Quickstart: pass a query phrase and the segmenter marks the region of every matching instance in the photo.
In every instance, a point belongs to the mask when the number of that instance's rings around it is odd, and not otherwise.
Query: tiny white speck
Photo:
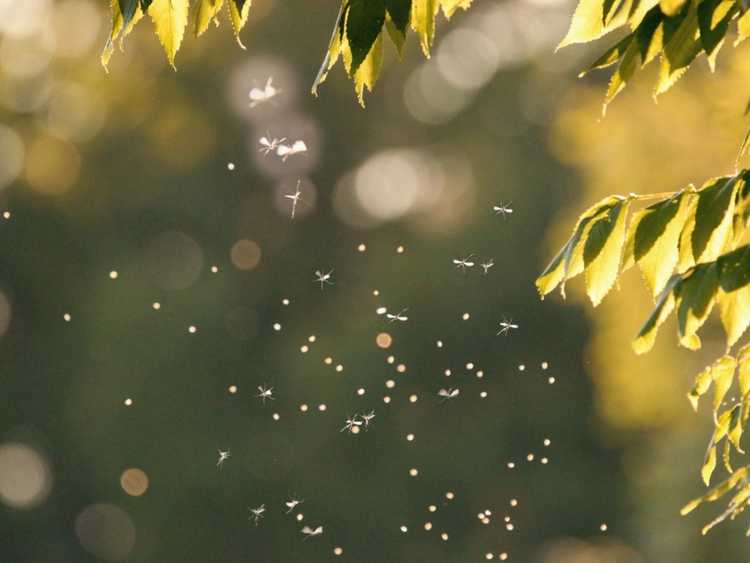
[[[230,171],[233,171],[235,168],[235,164],[231,162],[230,161],[227,165],[227,169]]]
[[[525,371],[525,366],[524,364],[521,364],[518,366],[518,370],[521,371]]]
[[[548,379],[548,383],[550,384],[554,384],[556,381],[555,377],[549,377]]]
[[[133,405],[133,400],[130,398],[126,398],[124,401],[124,405],[128,407],[129,407]]]
[[[159,302],[155,302],[152,304],[152,308],[155,310],[160,310],[161,306]]]
[[[283,326],[279,323],[274,323],[273,327],[276,332],[281,331],[282,327]]]
[[[191,334],[195,334],[197,331],[197,327],[194,325],[190,325],[188,329],[188,332]]]
[[[408,531],[408,530],[407,526],[402,525],[400,528],[400,531],[403,533],[407,533]]]
[[[109,274],[110,279],[112,279],[113,280],[118,278],[118,272],[114,270],[111,270]]]
[[[273,420],[276,421],[280,420],[280,415],[278,413],[274,413],[272,416]]]
[[[357,391],[357,395],[360,396],[361,396],[365,395],[366,391],[364,388],[359,388]]]
[[[470,314],[467,312],[462,315],[462,320],[464,320],[465,321],[470,319]]]
[[[211,272],[214,273],[218,273],[219,269],[218,266],[214,265],[212,266],[211,267]]]
[[[284,298],[283,300],[282,298],[282,303],[284,306],[288,306],[290,304],[290,300],[288,298]]]
[[[65,313],[63,316],[64,321],[66,322],[70,322],[72,318],[70,314],[69,313]]]
[[[436,343],[436,345],[438,348],[442,348],[443,346],[443,342],[440,340],[439,339]]]
[[[10,211],[6,211],[4,212],[3,213],[3,218],[7,220],[11,218],[11,213]]]

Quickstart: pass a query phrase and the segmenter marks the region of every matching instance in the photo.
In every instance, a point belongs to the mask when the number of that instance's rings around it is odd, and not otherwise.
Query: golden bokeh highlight
[[[65,141],[49,136],[41,136],[33,141],[29,146],[27,151],[24,177],[28,185],[37,192],[50,195],[59,195],[70,191],[79,178],[81,159],[79,152],[73,145]]]
[[[240,239],[232,247],[230,254],[231,260],[234,266],[240,270],[251,270],[257,267],[260,261],[262,253],[260,247],[255,241],[247,239]]]
[[[142,470],[138,468],[127,468],[122,474],[120,480],[121,487],[128,495],[137,497],[143,495],[147,491],[149,484],[149,479],[146,473]]]

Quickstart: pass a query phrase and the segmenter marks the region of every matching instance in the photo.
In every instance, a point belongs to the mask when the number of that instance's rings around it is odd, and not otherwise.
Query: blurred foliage
[[[727,176],[707,180],[698,190],[691,184],[677,192],[608,196],[581,214],[571,236],[536,282],[542,298],[559,285],[564,298],[566,280],[585,273],[586,291],[595,308],[624,271],[637,264],[656,306],[632,344],[638,355],[652,349],[658,329],[676,311],[679,344],[693,351],[702,347],[698,333],[716,304],[726,333],[726,354],[699,373],[688,397],[696,410],[699,398],[715,385],[713,408],[715,428],[700,472],[707,486],[717,464],[718,449],[723,440],[722,461],[731,478],[682,510],[684,515],[704,501],[715,501],[734,489],[735,494],[725,512],[703,529],[704,534],[723,519],[740,515],[750,498],[750,485],[743,469],[733,470],[730,450],[745,454],[739,441],[750,414],[750,385],[747,381],[747,346],[731,356],[730,351],[750,326],[750,263],[746,257],[750,250],[747,243],[750,197],[747,170],[740,169]],[[591,68],[600,68],[620,62],[606,95],[605,106],[620,92],[632,75],[639,56],[643,67],[659,54],[662,62],[655,95],[667,91],[702,51],[708,56],[711,71],[731,20],[744,12],[745,6],[731,2],[662,2],[648,6],[638,3],[624,7],[605,2],[581,0],[568,33],[560,46],[597,39],[627,22],[634,31],[605,53]],[[742,16],[738,22],[738,44],[747,36]],[[738,396],[727,397],[738,370]],[[647,207],[632,211],[633,203],[658,200]],[[749,136],[745,136],[738,159],[743,156]]]

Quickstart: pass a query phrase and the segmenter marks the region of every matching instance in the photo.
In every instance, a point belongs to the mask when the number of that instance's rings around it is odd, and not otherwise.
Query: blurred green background
[[[562,563],[750,561],[743,522],[726,523],[703,539],[698,532],[711,510],[681,518],[677,510],[701,490],[698,472],[711,423],[705,412],[695,417],[684,397],[694,373],[722,349],[718,331],[705,337],[705,355],[680,352],[668,335],[648,357],[635,357],[627,344],[649,309],[648,298],[635,273],[594,312],[573,282],[570,299],[539,301],[532,282],[586,205],[607,194],[672,190],[728,171],[742,133],[742,81],[750,63],[725,51],[715,77],[701,67],[654,105],[645,78],[599,118],[606,77],[573,79],[598,48],[570,48],[553,55],[574,6],[553,0],[483,0],[441,25],[432,59],[424,60],[412,36],[401,65],[390,49],[381,81],[362,111],[341,68],[332,71],[317,100],[308,94],[338,8],[335,1],[257,0],[239,49],[226,22],[197,41],[189,33],[172,72],[147,20],[140,23],[104,73],[98,58],[110,25],[106,3],[92,0],[0,0],[0,212],[0,528],[0,561],[24,563],[110,561],[148,562],[479,561]],[[284,162],[257,152],[259,137],[303,138],[311,150]],[[271,76],[284,92],[272,101],[250,110],[247,92]],[[372,428],[355,436],[339,432],[347,416],[375,409]],[[463,275],[451,261],[470,254],[495,264],[484,277],[477,266]],[[387,323],[376,308],[408,309],[408,322]],[[299,178],[303,198],[292,221],[288,199]],[[302,542],[303,525],[324,525],[324,535]],[[333,284],[322,291],[313,276],[334,268]],[[504,317],[521,326],[509,336],[495,336]],[[275,399],[264,404],[256,396],[258,385],[273,386]],[[248,521],[248,506],[268,509],[257,527]],[[460,388],[457,399],[440,402],[440,388]],[[513,214],[503,219],[491,208],[512,201]],[[291,516],[283,503],[292,496],[305,500]],[[217,468],[217,449],[232,451],[222,469]]]

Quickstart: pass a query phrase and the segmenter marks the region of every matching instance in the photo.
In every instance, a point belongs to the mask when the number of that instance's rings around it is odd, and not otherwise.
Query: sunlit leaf
[[[385,0],[349,0],[349,8],[346,23],[346,36],[351,53],[351,63],[348,70],[351,76],[355,76],[359,68],[373,47],[376,40],[380,35],[385,21]],[[361,99],[361,86],[358,93]]]
[[[623,38],[617,43],[608,49],[585,70],[580,72],[578,76],[582,77],[592,70],[602,69],[612,65],[620,60],[624,55],[628,47],[635,37],[635,33],[631,33]]]
[[[379,74],[382,67],[383,55],[383,34],[381,33],[377,38],[366,58],[359,67],[354,76],[355,90],[360,104],[364,107],[364,93],[366,87],[368,91],[372,91]]]
[[[705,393],[707,393],[714,379],[713,375],[714,365],[713,363],[705,368],[696,376],[693,387],[687,396],[694,410],[697,412],[699,400]]]
[[[450,18],[458,9],[462,9],[466,10],[470,7],[472,0],[440,0],[440,5],[444,14],[446,18]]]
[[[685,515],[689,513],[702,503],[709,502],[713,502],[721,498],[738,484],[746,479],[750,476],[750,466],[737,469],[729,478],[716,486],[700,497],[695,499],[686,505],[681,510],[681,514]]]
[[[678,301],[677,316],[680,344],[690,349],[696,349],[700,347],[700,342],[696,333],[706,320],[714,305],[719,284],[718,268],[716,263],[699,264],[679,282],[675,288],[676,297]]]
[[[108,64],[114,51],[114,43],[119,37],[120,43],[120,47],[122,50],[124,39],[132,30],[135,25],[143,16],[142,9],[137,0],[111,0],[112,26],[111,31],[101,55],[101,63],[107,71]],[[126,11],[124,14],[121,6],[125,6]]]
[[[624,200],[615,205],[605,213],[598,217],[592,224],[585,242],[583,254],[587,293],[593,305],[597,306],[610,290],[616,279],[619,271],[626,231],[626,223],[630,200]]]
[[[396,30],[400,32],[402,36],[405,36],[410,21],[412,6],[412,0],[385,0],[385,4],[387,12]]]
[[[728,391],[731,387],[734,378],[734,374],[736,366],[736,362],[735,358],[729,355],[724,355],[713,364],[711,368],[711,376],[713,380],[714,388],[714,395],[713,408],[715,413],[719,409]]]
[[[434,39],[435,31],[435,19],[439,6],[439,0],[412,0],[412,5],[411,26],[418,34],[423,52],[428,58],[430,55],[430,50]]]
[[[731,410],[731,416],[729,425],[730,427],[728,434],[727,433],[728,442],[732,444],[739,453],[744,453],[741,447],[741,438],[743,431],[743,426],[741,418],[741,405],[737,404]]]
[[[148,9],[148,13],[153,21],[157,35],[166,53],[168,60],[174,69],[175,57],[183,38],[185,28],[187,24],[189,5],[189,0],[154,0]]]
[[[610,19],[607,25],[605,25],[604,3],[600,0],[580,0],[572,18],[568,32],[558,46],[558,49],[574,43],[585,43],[599,38],[627,22],[629,8],[632,0],[624,0],[625,6],[619,11],[618,15]]]
[[[721,320],[727,335],[727,346],[733,346],[739,339],[746,330],[750,324],[750,287],[745,287],[729,293],[723,291],[719,294],[718,298],[721,316]]]
[[[653,346],[659,328],[665,321],[674,309],[675,305],[675,298],[673,292],[674,287],[680,279],[679,276],[673,276],[667,284],[658,299],[654,309],[631,345],[637,354],[642,354],[650,350]]]
[[[655,96],[665,92],[682,76],[696,56],[701,52],[702,48],[698,26],[697,11],[695,3],[691,2],[686,9],[673,18],[665,20],[663,41],[664,47],[662,52],[660,73],[655,90]]]
[[[645,209],[635,228],[634,239],[634,259],[639,265],[648,286],[654,297],[660,293],[669,279],[677,263],[679,254],[678,241],[688,215],[689,205],[692,195],[689,191],[683,191],[666,200],[657,203]]]
[[[311,88],[311,93],[316,96],[318,95],[318,87],[326,80],[328,72],[335,64],[340,56],[345,18],[345,6],[343,3],[339,10],[324,59],[321,65]]]
[[[240,38],[240,33],[247,22],[252,1],[253,0],[228,0],[230,19],[237,43],[244,49],[246,49]]]
[[[717,463],[717,457],[716,446],[711,446],[708,451],[708,452],[701,469],[701,477],[703,481],[706,485],[710,485],[710,480]]]
[[[737,27],[737,37],[734,44],[736,46],[746,39],[750,34],[750,11],[746,11],[738,18]]]
[[[195,33],[196,37],[201,35],[205,32],[212,21],[214,21],[218,26],[217,16],[223,6],[224,0],[200,0],[196,16],[195,29]]]
[[[692,253],[697,263],[716,259],[724,247],[726,239],[731,230],[735,203],[735,191],[739,183],[736,176],[716,178],[707,182],[698,192],[699,197],[695,214],[695,225],[691,235]]]
[[[737,12],[737,7],[734,0],[704,0],[698,4],[697,10],[701,44],[708,57],[709,62],[713,71],[715,61],[715,56],[718,52],[728,29],[729,23]]]
[[[662,12],[666,15],[671,17],[675,15],[682,9],[685,4],[687,0],[660,0],[659,4]]]

